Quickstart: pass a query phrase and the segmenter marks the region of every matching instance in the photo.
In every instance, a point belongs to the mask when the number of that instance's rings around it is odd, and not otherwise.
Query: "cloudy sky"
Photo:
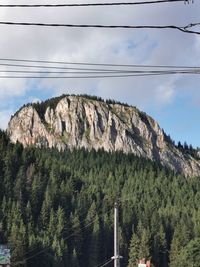
[[[184,33],[174,30],[145,30],[122,29],[89,29],[12,26],[0,25],[0,58],[28,59],[56,61],[102,63],[127,64],[172,65],[200,66],[200,35]],[[200,146],[200,75],[175,75],[96,79],[14,79],[0,78],[0,128],[5,129],[11,115],[22,105],[28,102],[45,99],[65,93],[85,93],[118,100],[136,106],[156,119],[162,128],[176,141],[186,142],[195,146]],[[83,24],[140,25],[172,25],[183,26],[191,23],[200,22],[200,0],[194,0],[194,4],[174,3],[166,3],[152,5],[104,7],[54,8],[0,8],[0,21],[31,22],[56,23]],[[65,0],[35,0],[27,2],[36,4],[43,3],[70,3]],[[22,4],[28,1],[1,1],[1,4],[14,3]],[[0,66],[1,71],[7,70],[5,66]],[[86,1],[73,1],[71,3],[81,3]],[[101,2],[96,0],[90,0],[86,2]],[[118,0],[113,0],[112,2],[121,2]]]

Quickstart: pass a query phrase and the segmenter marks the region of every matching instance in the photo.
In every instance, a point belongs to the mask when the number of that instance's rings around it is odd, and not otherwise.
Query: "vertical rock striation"
[[[20,142],[25,146],[34,145],[40,147],[54,147],[62,150],[67,147],[72,148],[101,149],[108,151],[122,151],[125,153],[132,153],[140,157],[144,157],[153,160],[158,161],[163,165],[168,167],[187,176],[200,175],[200,162],[189,154],[185,154],[175,147],[172,142],[167,141],[166,136],[157,123],[150,117],[135,108],[120,104],[109,104],[103,101],[94,100],[86,97],[76,96],[65,96],[59,100],[55,107],[47,106],[43,113],[39,112],[34,106],[34,104],[25,106],[12,117],[9,123],[7,131],[12,142]]]

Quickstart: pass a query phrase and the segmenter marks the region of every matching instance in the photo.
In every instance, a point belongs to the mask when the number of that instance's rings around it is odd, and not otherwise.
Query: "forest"
[[[12,266],[23,267],[100,267],[113,256],[113,210],[114,202],[118,199],[120,210],[120,253],[123,257],[121,267],[136,267],[139,259],[145,258],[151,261],[151,266],[157,267],[200,266],[200,177],[185,177],[175,173],[163,167],[159,164],[143,158],[138,158],[131,154],[126,155],[121,152],[109,153],[105,151],[68,150],[61,152],[55,149],[36,148],[32,147],[24,148],[19,143],[11,144],[5,132],[0,130],[0,244],[8,244],[11,249],[11,256]],[[106,266],[113,266],[113,261]]]

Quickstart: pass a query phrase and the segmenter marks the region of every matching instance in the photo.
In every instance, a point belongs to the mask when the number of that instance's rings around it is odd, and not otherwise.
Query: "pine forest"
[[[139,259],[144,258],[149,259],[154,267],[200,266],[200,182],[199,177],[186,178],[167,169],[154,162],[142,158],[138,158],[130,154],[126,155],[121,152],[109,153],[103,151],[69,150],[60,152],[55,149],[36,148],[32,147],[24,148],[19,144],[11,144],[5,132],[0,131],[0,244],[9,244],[12,256],[12,266],[21,267],[99,267],[113,256],[113,208],[115,200],[119,199],[120,253],[123,257],[121,267],[136,267]],[[106,266],[114,266],[112,262]]]

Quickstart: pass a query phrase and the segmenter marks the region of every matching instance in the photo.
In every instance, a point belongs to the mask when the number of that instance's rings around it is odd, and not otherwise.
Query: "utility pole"
[[[119,220],[118,222],[119,216],[118,204],[119,203],[115,202],[114,207],[114,256],[112,258],[114,261],[114,267],[120,267],[120,259],[123,257],[119,255],[119,230],[118,225],[119,227]]]

